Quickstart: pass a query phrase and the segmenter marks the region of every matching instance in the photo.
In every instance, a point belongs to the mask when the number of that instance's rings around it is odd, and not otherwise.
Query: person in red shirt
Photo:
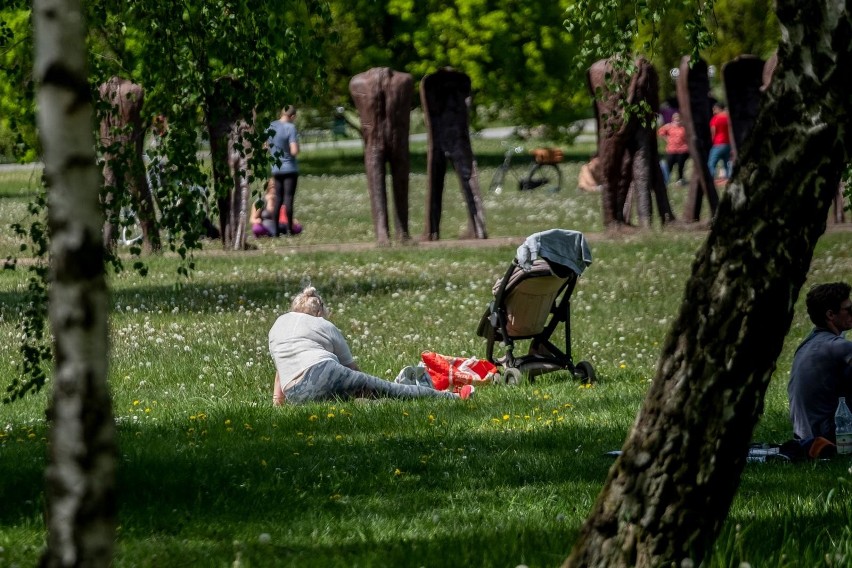
[[[716,169],[719,161],[722,161],[726,179],[730,178],[731,150],[731,142],[729,122],[729,116],[723,103],[718,102],[713,105],[713,116],[710,121],[710,128],[712,144],[709,154],[708,167],[712,177],[716,178]]]
[[[669,175],[673,176],[675,165],[678,169],[678,183],[685,186],[684,170],[686,162],[689,156],[686,134],[686,130],[681,121],[679,113],[675,112],[672,116],[672,121],[664,125],[658,129],[658,135],[662,137],[666,140],[665,154],[666,163]]]

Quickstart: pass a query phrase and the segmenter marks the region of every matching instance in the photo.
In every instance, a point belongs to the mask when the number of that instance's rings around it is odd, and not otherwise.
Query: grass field
[[[257,251],[226,254],[209,242],[191,279],[182,283],[175,273],[177,260],[168,254],[150,258],[147,278],[128,271],[110,277],[112,292],[110,381],[119,433],[119,519],[116,566],[495,566],[559,566],[613,464],[607,452],[621,447],[655,371],[659,349],[681,301],[683,287],[704,232],[654,229],[622,239],[601,234],[599,195],[576,193],[575,181],[585,148],[563,165],[567,186],[560,194],[506,192],[484,196],[489,234],[495,247],[410,245],[375,249],[360,151],[340,148],[304,155],[295,212],[306,228],[298,238],[257,241]],[[573,354],[594,364],[600,380],[589,387],[560,372],[518,386],[481,388],[472,402],[400,401],[327,403],[273,408],[270,403],[273,368],[267,352],[267,330],[307,279],[321,290],[363,369],[391,380],[402,366],[417,363],[421,351],[484,356],[485,342],[474,333],[495,279],[502,275],[524,235],[554,227],[578,229],[589,235],[594,261],[578,283],[572,306]],[[852,518],[849,459],[802,464],[749,464],[721,540],[707,566],[849,566]],[[46,457],[45,391],[0,409],[0,566],[35,566],[44,538],[42,474]],[[800,304],[771,385],[755,441],[780,442],[790,437],[785,390],[793,349],[810,327]],[[0,273],[0,375],[14,376],[27,267]],[[32,176],[0,173],[0,255],[13,254],[18,244],[7,225],[25,220]],[[829,232],[819,244],[808,283],[852,278],[849,232]],[[451,242],[466,226],[465,212],[451,171],[444,198],[443,238]],[[412,234],[421,233],[425,195],[422,148],[415,146],[411,182]],[[477,153],[485,186],[502,153],[498,143],[482,144]],[[672,186],[671,197],[679,213],[684,190]]]

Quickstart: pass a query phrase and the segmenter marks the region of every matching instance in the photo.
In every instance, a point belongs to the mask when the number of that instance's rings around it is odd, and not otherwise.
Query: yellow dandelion
[[[343,439],[343,436],[339,434],[335,436],[335,440],[339,441]]]
[[[395,476],[399,476],[403,475],[403,473],[399,468],[395,469],[394,474]]]
[[[309,421],[314,421],[318,420],[318,416],[316,415],[312,415],[308,417]]]
[[[504,421],[508,421],[510,419],[510,415],[508,414],[504,414],[502,417],[502,418]]]
[[[326,417],[330,419],[335,417],[335,414],[333,413],[328,413]]]
[[[140,402],[139,400],[134,400],[132,404],[134,405],[132,406],[137,406],[141,403]]]

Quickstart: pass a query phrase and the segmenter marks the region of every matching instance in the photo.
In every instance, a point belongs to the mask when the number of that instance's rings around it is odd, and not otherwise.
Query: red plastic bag
[[[474,357],[465,358],[442,355],[434,352],[425,351],[421,353],[421,357],[436,389],[456,392],[465,385],[481,386],[492,382],[498,368],[488,361]]]

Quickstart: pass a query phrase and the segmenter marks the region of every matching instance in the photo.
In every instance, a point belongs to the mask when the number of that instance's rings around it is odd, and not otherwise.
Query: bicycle
[[[531,151],[531,163],[526,167],[526,176],[520,173],[523,168],[512,162],[514,156],[524,152],[524,146],[511,146],[506,150],[502,164],[497,168],[491,180],[490,191],[500,194],[506,185],[507,172],[510,172],[513,179],[512,183],[516,182],[519,191],[533,190],[541,188],[551,193],[560,192],[562,184],[562,172],[558,165],[563,160],[563,152],[557,148],[537,148]]]

